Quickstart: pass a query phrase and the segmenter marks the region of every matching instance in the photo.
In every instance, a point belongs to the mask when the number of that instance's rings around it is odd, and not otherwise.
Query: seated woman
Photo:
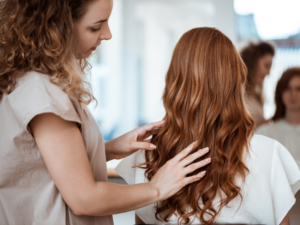
[[[237,223],[262,224],[289,224],[288,212],[295,202],[295,194],[300,188],[300,172],[293,158],[283,145],[272,139],[258,135],[253,135],[254,123],[245,108],[244,101],[244,92],[247,73],[247,68],[231,41],[219,31],[213,28],[196,28],[185,33],[175,48],[170,66],[166,76],[166,84],[163,99],[166,114],[164,118],[165,124],[161,131],[152,138],[151,142],[157,146],[157,150],[149,152],[141,150],[123,160],[115,170],[130,184],[145,183],[152,179],[155,173],[192,141],[197,140],[194,150],[208,145],[211,164],[195,172],[206,171],[206,175],[201,181],[190,184],[183,188],[171,198],[136,210],[137,223],[156,224],[162,224],[167,222],[173,224],[188,224]]]
[[[263,125],[257,129],[256,133],[261,134],[274,139],[278,141],[286,147],[290,152],[295,159],[299,161],[299,168],[300,166],[300,103],[300,67],[295,67],[287,70],[283,73],[277,84],[275,95],[275,100],[276,108],[275,113],[271,120],[271,123]]]

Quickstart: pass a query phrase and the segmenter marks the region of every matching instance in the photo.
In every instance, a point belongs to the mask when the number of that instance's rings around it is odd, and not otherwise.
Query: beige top
[[[108,225],[113,225],[112,216],[94,217],[83,216],[79,217],[73,214],[64,201],[50,176],[29,128],[28,124],[36,115],[47,112],[53,113],[68,121],[73,121],[79,124],[89,160],[91,164],[92,170],[96,181],[107,181],[107,175],[105,149],[103,138],[97,123],[93,118],[87,107],[81,104],[74,98],[65,93],[60,87],[50,82],[49,76],[34,72],[29,72],[18,79],[16,88],[11,94],[2,96],[3,98],[0,102],[0,224],[37,225],[47,224],[52,225],[70,224],[71,225],[91,225],[95,224]]]
[[[254,121],[256,126],[261,124],[265,122],[266,121],[264,117],[263,104],[262,106],[256,98],[252,96],[247,96],[245,99],[245,105],[247,109]]]
[[[286,147],[297,162],[300,168],[300,138],[299,140],[300,134],[300,125],[293,125],[289,123],[283,119],[280,119],[280,120],[260,126],[256,131],[257,134],[265,135],[266,136],[276,140]]]

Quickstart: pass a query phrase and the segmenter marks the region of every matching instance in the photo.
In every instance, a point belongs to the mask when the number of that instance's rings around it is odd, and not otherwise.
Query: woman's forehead
[[[96,0],[89,5],[87,11],[83,17],[82,20],[83,23],[88,23],[91,25],[95,23],[96,24],[101,21],[104,20],[108,20],[111,14],[111,13],[113,6],[113,1],[111,0]]]

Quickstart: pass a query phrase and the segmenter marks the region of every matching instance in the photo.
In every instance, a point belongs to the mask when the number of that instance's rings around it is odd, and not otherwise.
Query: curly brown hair
[[[91,67],[86,59],[76,60],[78,40],[78,32],[76,24],[83,16],[87,10],[88,5],[95,0],[49,0],[45,1],[35,0],[0,0],[0,63],[1,67],[0,76],[0,101],[4,94],[10,94],[15,88],[17,81],[17,77],[29,71],[36,71],[50,76],[51,82],[62,87],[66,93],[74,93],[80,102],[87,104],[95,99],[90,90],[90,85],[86,78],[86,73]]]
[[[272,55],[273,57],[275,54],[275,50],[273,46],[269,43],[265,42],[260,42],[256,44],[252,43],[251,43],[240,51],[240,54],[243,60],[247,67],[248,71],[247,75],[246,94],[251,95],[253,95],[262,105],[263,103],[263,99],[262,92],[260,93],[255,93],[255,86],[256,84],[254,82],[258,61],[260,58],[268,54]]]

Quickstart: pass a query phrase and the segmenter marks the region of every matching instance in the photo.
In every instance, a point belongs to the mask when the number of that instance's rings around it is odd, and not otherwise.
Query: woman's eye
[[[91,28],[92,32],[95,32],[100,30],[101,29],[101,25],[99,28]]]
[[[265,68],[270,69],[271,67],[271,65],[269,64],[265,64]]]

